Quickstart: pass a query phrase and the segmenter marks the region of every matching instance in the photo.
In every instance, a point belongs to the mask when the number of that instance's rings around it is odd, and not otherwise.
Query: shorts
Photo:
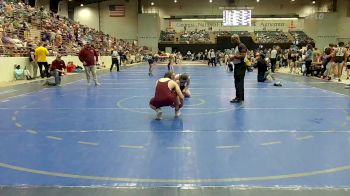
[[[342,63],[344,61],[344,57],[342,56],[336,56],[335,59],[335,63]]]
[[[150,65],[154,64],[154,60],[150,59],[148,61],[149,65]]]
[[[167,96],[160,99],[155,97],[151,99],[149,103],[154,106],[154,107],[159,108],[163,107],[168,106],[174,107],[175,106],[175,102],[177,97],[176,93],[172,92],[171,94],[167,95]]]

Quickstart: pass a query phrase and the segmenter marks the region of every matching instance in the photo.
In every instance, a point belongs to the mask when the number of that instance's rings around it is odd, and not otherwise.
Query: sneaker
[[[275,81],[274,86],[281,87],[282,87],[282,83],[280,82],[276,82]]]
[[[341,82],[343,80],[339,79],[338,78],[338,82]]]
[[[232,103],[241,103],[243,101],[240,99],[236,98],[234,99],[233,99],[229,102]]]
[[[97,82],[95,82],[95,86],[100,86],[101,84]]]
[[[157,110],[156,108],[156,118],[157,120],[161,120],[162,118],[162,111],[159,107]]]
[[[178,111],[175,111],[175,117],[179,117],[181,114],[180,110],[176,110]]]

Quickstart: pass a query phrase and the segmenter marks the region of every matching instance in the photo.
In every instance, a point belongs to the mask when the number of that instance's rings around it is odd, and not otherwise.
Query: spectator
[[[257,54],[257,59],[258,57],[257,63],[258,73],[257,78],[258,82],[264,82],[266,81],[266,77],[267,67],[268,69],[267,64],[267,62],[266,62],[264,54],[260,53],[262,54]]]
[[[85,71],[88,84],[90,85],[90,77],[92,76],[93,79],[96,87],[97,86],[101,84],[99,82],[98,84],[96,73],[96,64],[98,60],[98,55],[96,51],[90,44],[91,43],[86,43],[84,47],[81,50],[79,54],[79,58],[80,60],[83,64]]]
[[[67,63],[66,69],[68,73],[71,73],[75,71],[76,67],[76,65],[71,61]]]
[[[40,72],[41,78],[44,78],[46,76],[48,78],[50,77],[49,72],[49,66],[47,62],[47,56],[49,53],[46,47],[48,45],[41,43],[38,45],[40,46],[35,49],[35,58],[36,58],[35,62],[38,64]],[[45,72],[43,72],[43,65],[45,69]]]
[[[61,59],[61,55],[59,53],[56,58],[52,63],[50,69],[50,74],[55,77],[55,81],[56,82],[52,83],[48,81],[44,84],[46,85],[51,86],[60,86],[61,84],[61,78],[63,74],[64,76],[65,70],[66,69],[65,62]]]
[[[38,64],[37,66],[35,55],[35,50],[32,48],[30,48],[29,57],[29,61],[30,63],[28,67],[26,68],[29,70],[30,74],[34,80],[37,76]]]
[[[308,44],[307,47],[306,55],[305,56],[305,60],[304,58],[305,62],[306,72],[306,76],[312,75],[311,74],[311,68],[313,57],[313,48],[311,44]]]
[[[275,45],[271,51],[270,56],[271,65],[271,69],[272,73],[274,73],[276,68],[277,57],[277,53],[278,53]]]

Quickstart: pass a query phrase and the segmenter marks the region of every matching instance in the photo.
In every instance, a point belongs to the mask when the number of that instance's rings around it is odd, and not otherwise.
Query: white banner
[[[302,30],[304,23],[302,19],[294,20],[296,19],[284,20],[280,20],[270,19],[272,20],[264,19],[253,19],[251,26],[234,26],[236,27],[228,26],[223,26],[223,21],[213,20],[214,21],[206,20],[187,21],[183,20],[173,20],[168,23],[170,25],[166,28],[171,28],[178,32],[185,31],[205,30],[220,31],[250,31],[248,32],[268,30],[270,31],[281,30],[286,32],[290,30]]]

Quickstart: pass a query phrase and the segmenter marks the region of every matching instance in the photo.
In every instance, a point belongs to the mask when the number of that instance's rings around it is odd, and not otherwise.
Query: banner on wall
[[[269,20],[265,19],[263,20],[255,19],[251,21],[251,26],[234,26],[236,27],[228,26],[224,26],[222,21],[216,21],[198,20],[194,21],[174,20],[170,20],[168,28],[174,29],[176,31],[193,31],[200,30],[221,31],[250,31],[248,32],[268,30],[271,31],[280,30],[286,32],[292,30],[299,30],[303,29],[303,22],[300,20],[290,19],[292,20]]]

